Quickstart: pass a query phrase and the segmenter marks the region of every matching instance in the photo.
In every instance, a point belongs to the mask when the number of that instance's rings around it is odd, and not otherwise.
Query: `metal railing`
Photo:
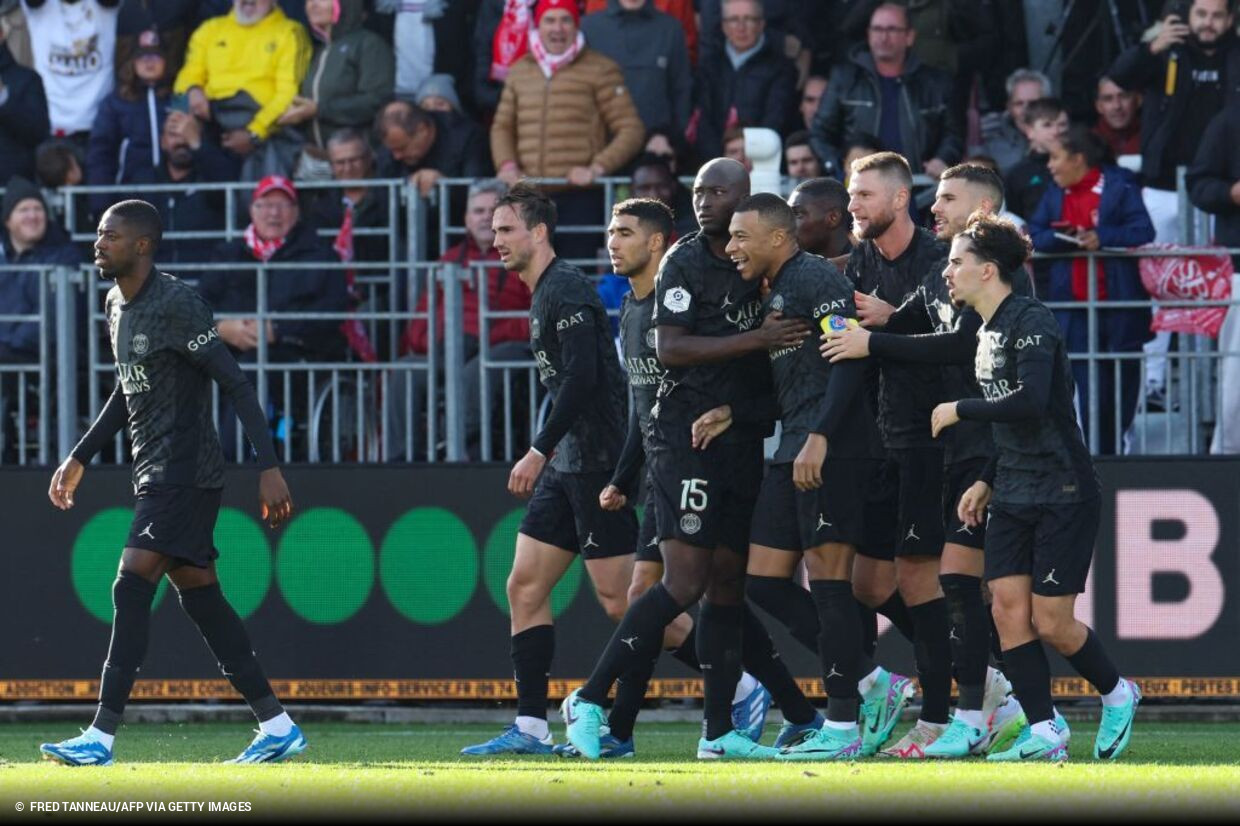
[[[306,264],[240,264],[255,275],[255,311],[216,315],[219,320],[321,321],[333,328],[344,321],[360,321],[378,352],[378,361],[367,362],[341,351],[338,359],[280,360],[263,337],[243,362],[269,412],[279,451],[286,461],[408,461],[513,460],[531,443],[549,405],[526,341],[491,341],[492,325],[507,319],[528,317],[528,311],[492,308],[487,283],[499,266],[495,261],[474,261],[466,266],[426,261],[427,219],[437,209],[437,240],[441,250],[465,229],[447,220],[454,187],[466,187],[472,180],[442,179],[428,201],[416,196],[404,180],[364,181],[368,187],[386,186],[390,208],[388,226],[370,231],[404,237],[403,256],[389,261],[313,264],[322,269],[355,271],[356,308],[327,313],[278,312],[266,305],[267,286],[285,270],[302,270]],[[114,373],[101,296],[108,287],[92,269],[17,265],[0,267],[0,278],[10,271],[40,273],[38,313],[0,315],[0,321],[39,324],[37,361],[0,363],[0,411],[4,411],[3,462],[46,464],[67,453],[112,388]],[[1181,334],[1167,357],[1169,398],[1164,413],[1151,410],[1143,401],[1146,367],[1158,354],[1100,351],[1099,329],[1107,312],[1121,309],[1232,306],[1240,301],[1097,301],[1096,268],[1101,259],[1221,253],[1218,248],[1169,250],[1107,250],[1085,254],[1091,275],[1088,301],[1050,304],[1051,308],[1080,310],[1087,320],[1089,347],[1069,357],[1086,365],[1090,391],[1110,369],[1111,397],[1121,399],[1133,379],[1139,383],[1127,448],[1139,453],[1199,453],[1207,451],[1212,428],[1222,432],[1240,425],[1217,415],[1221,366],[1240,357],[1203,336]],[[1115,453],[1124,449],[1124,409],[1105,408],[1101,393],[1091,391],[1081,423],[1091,446]],[[232,456],[247,454],[240,429],[227,413],[227,401],[213,391],[213,412]],[[600,223],[562,227],[562,231],[602,234],[603,220],[628,181],[602,178]],[[415,319],[427,326],[427,352],[401,356],[401,341],[406,324]],[[464,329],[465,289],[476,289],[479,315],[476,353]],[[239,264],[179,264],[172,272],[191,281],[205,271],[235,271]],[[167,233],[167,239],[236,236],[234,207],[228,223],[209,233]],[[1187,212],[1181,232],[1188,239],[1207,237],[1201,213]],[[193,184],[225,191],[229,202],[241,203],[251,184]],[[574,262],[593,272],[608,272],[607,264],[589,259]],[[82,196],[118,187],[78,188],[65,191]],[[110,460],[123,461],[125,447],[119,437]],[[340,188],[340,181],[303,185],[304,189]],[[1113,431],[1113,443],[1100,445],[1104,429]],[[86,329],[75,323],[83,314],[90,320]],[[79,403],[79,375],[87,397]],[[151,191],[176,190],[172,184]]]

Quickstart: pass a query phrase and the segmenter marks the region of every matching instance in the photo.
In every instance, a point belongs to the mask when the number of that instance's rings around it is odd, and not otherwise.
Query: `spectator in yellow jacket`
[[[220,135],[220,145],[244,160],[242,176],[248,180],[275,173],[288,173],[297,154],[299,139],[294,130],[279,130],[275,123],[292,102],[309,62],[311,47],[305,28],[286,17],[273,0],[235,0],[231,13],[208,19],[190,37],[186,61],[175,82],[174,93],[187,95],[189,110],[200,119],[214,124]]]

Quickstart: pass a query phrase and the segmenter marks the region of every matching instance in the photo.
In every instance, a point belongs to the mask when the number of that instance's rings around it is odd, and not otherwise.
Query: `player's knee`
[[[1040,639],[1058,650],[1069,643],[1075,632],[1076,620],[1072,614],[1053,610],[1040,610],[1036,605],[1031,612],[1032,624]]]
[[[875,608],[886,602],[892,595],[891,591],[877,582],[867,579],[853,581],[853,594],[857,601],[871,608]]]
[[[642,580],[638,580],[631,583],[626,594],[627,602],[630,605],[647,592],[652,585],[652,583]]]
[[[606,614],[613,622],[618,623],[623,619],[628,607],[627,594],[608,594],[598,593],[598,599]]]
[[[546,589],[536,582],[515,574],[509,576],[506,586],[506,594],[511,610],[517,613],[536,610],[546,599]]]

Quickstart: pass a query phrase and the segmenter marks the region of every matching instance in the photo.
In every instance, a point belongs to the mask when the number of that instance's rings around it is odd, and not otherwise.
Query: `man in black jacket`
[[[766,36],[763,6],[758,0],[723,0],[722,28],[726,39],[724,50],[704,54],[700,65],[697,84],[698,112],[696,143],[699,156],[707,158],[723,154],[723,133],[734,126],[766,127],[782,133],[788,125],[797,100],[796,86],[797,68],[782,52],[782,43]]]
[[[943,72],[921,63],[910,51],[916,36],[910,25],[905,7],[895,3],[883,3],[872,13],[867,34],[868,48],[854,47],[847,62],[836,67],[812,125],[811,138],[815,152],[831,170],[839,170],[845,144],[863,133],[876,134],[884,148],[906,156],[913,171],[935,176],[960,160],[963,147],[961,128],[951,112],[952,79]]]
[[[34,178],[34,155],[36,147],[49,136],[48,106],[41,78],[37,73],[16,63],[7,45],[3,41],[4,34],[0,29],[0,181],[6,181],[15,174],[30,179]]]
[[[223,182],[236,180],[236,164],[220,148],[204,137],[202,123],[188,113],[172,112],[165,121],[160,139],[162,164],[157,168],[141,171],[134,184],[150,184]],[[206,190],[189,187],[183,190],[154,193],[149,196],[160,215],[166,238],[170,233],[196,231],[219,231],[225,226],[225,192],[218,190]],[[214,242],[206,239],[164,240],[157,254],[161,264],[183,263],[187,264],[204,263],[210,260]],[[117,194],[103,196],[104,204],[95,208],[101,209],[122,198]],[[195,278],[196,274],[191,270],[183,270],[186,276]]]
[[[1174,192],[1176,185],[1176,167],[1191,164],[1201,137],[1215,113],[1240,106],[1240,57],[1229,0],[1192,0],[1187,22],[1172,14],[1163,20],[1157,35],[1150,41],[1136,44],[1122,54],[1106,74],[1120,87],[1142,93],[1142,176],[1147,187]]]
[[[408,176],[411,184],[417,185],[423,196],[427,196],[440,177],[486,177],[493,173],[487,136],[475,122],[458,113],[428,112],[407,101],[397,100],[385,105],[376,118],[375,133],[384,146],[379,163],[380,177],[395,177]]]

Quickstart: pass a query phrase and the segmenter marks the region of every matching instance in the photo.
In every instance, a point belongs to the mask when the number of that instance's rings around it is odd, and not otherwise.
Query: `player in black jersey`
[[[853,247],[850,231],[851,221],[848,211],[849,195],[843,184],[834,178],[815,178],[800,183],[787,199],[796,219],[796,240],[802,250],[830,259],[838,267],[844,267]]]
[[[505,269],[516,272],[532,292],[530,315],[531,346],[541,380],[553,397],[552,411],[527,453],[512,468],[508,488],[513,495],[531,500],[519,529],[507,593],[511,616],[511,649],[518,694],[517,721],[494,739],[461,750],[468,755],[551,754],[552,740],[546,721],[548,678],[555,648],[550,599],[552,589],[580,553],[599,600],[608,615],[617,621],[626,610],[637,525],[631,505],[609,512],[599,506],[599,495],[609,481],[620,453],[624,432],[625,387],[607,316],[595,287],[580,270],[557,257],[553,245],[557,209],[547,196],[529,185],[519,184],[498,201],[492,220],[496,235],[494,243]]]
[[[960,757],[1005,747],[1025,723],[1017,700],[1008,698],[1010,686],[1000,671],[986,666],[991,642],[998,645],[981,589],[985,524],[971,526],[960,522],[955,510],[962,495],[977,479],[994,450],[988,423],[970,422],[943,435],[944,458],[943,517],[946,539],[941,557],[939,579],[948,604],[954,668],[959,691],[957,711],[948,730],[925,749],[926,757]],[[917,291],[897,309],[891,311],[881,332],[857,327],[825,340],[821,351],[835,362],[872,355],[890,361],[941,365],[943,385],[948,396],[960,398],[981,396],[971,370],[981,318],[969,307],[960,308],[951,300],[942,274],[947,257],[929,269]],[[1002,181],[991,169],[962,163],[941,174],[932,211],[938,240],[949,241],[963,230],[972,212],[996,213],[1003,202]],[[1031,283],[1023,269],[1014,273],[1014,292],[1029,296]]]
[[[968,490],[959,505],[960,517],[966,524],[979,525],[989,504],[985,557],[986,574],[994,599],[992,608],[1002,641],[1006,669],[1031,724],[1008,750],[988,755],[992,761],[1063,760],[1068,756],[1069,728],[1051,704],[1049,667],[1043,643],[1051,644],[1102,696],[1103,714],[1094,749],[1094,758],[1115,759],[1127,747],[1140,694],[1137,684],[1121,677],[1094,632],[1074,617],[1075,599],[1084,589],[1099,524],[1100,485],[1075,415],[1073,381],[1062,333],[1052,313],[1035,299],[1012,293],[1012,273],[1023,266],[1031,248],[1028,241],[1010,222],[978,214],[953,241],[946,276],[951,296],[974,308],[985,322],[979,331],[975,370],[983,397],[942,403],[931,414],[935,434],[966,420],[991,422],[997,452],[982,480]]]
[[[782,428],[778,448],[762,484],[753,524],[748,569],[751,581],[773,579],[787,585],[803,556],[817,613],[817,646],[829,700],[826,720],[780,752],[779,760],[852,759],[859,755],[863,744],[858,728],[859,680],[875,669],[862,647],[861,614],[850,583],[855,547],[863,537],[863,508],[866,490],[880,458],[881,445],[872,409],[864,391],[865,365],[852,361],[835,367],[819,357],[815,340],[808,338],[798,345],[769,351]],[[749,281],[765,280],[769,288],[762,310],[817,325],[831,316],[849,318],[855,314],[852,284],[828,260],[800,250],[795,239],[796,221],[792,208],[775,194],[759,194],[742,201],[732,218],[728,252],[743,278]],[[717,439],[718,429],[707,434]]]
[[[232,402],[260,459],[259,496],[262,515],[273,529],[290,517],[293,506],[256,393],[219,337],[209,307],[189,285],[152,267],[162,232],[158,211],[149,203],[128,199],[109,208],[100,219],[94,257],[102,278],[115,281],[106,298],[106,312],[118,381],[96,421],[54,474],[48,492],[53,505],[65,511],[72,507],[87,464],[127,423],[132,442],[135,513],[113,588],[114,616],[110,646],[101,677],[99,705],[92,725],[79,737],[39,747],[45,758],[71,765],[111,765],[113,740],[146,649],[152,603],[159,581],[166,576],[179,593],[181,606],[198,628],[231,684],[246,700],[261,724],[259,734],[234,763],[277,762],[305,750],[306,740],[276,698],[256,658],[245,627],[222,593],[216,572],[213,536],[224,480],[221,447],[211,418],[210,383],[214,379]]]
[[[919,721],[903,739],[882,753],[889,757],[916,758],[950,722],[951,652],[948,614],[937,576],[943,541],[941,490],[943,454],[932,438],[923,416],[942,398],[938,367],[882,362],[870,374],[877,382],[877,417],[888,457],[866,509],[867,536],[858,550],[853,581],[858,598],[888,617],[908,637],[913,639],[923,702]],[[879,152],[854,161],[848,186],[855,233],[861,242],[851,252],[845,273],[855,285],[858,316],[863,324],[880,326],[885,320],[878,311],[889,305],[898,306],[916,291],[928,269],[941,258],[946,248],[930,233],[914,225],[907,211],[913,182],[907,161],[894,152]],[[867,721],[864,753],[872,753],[882,745],[872,735]]]
[[[671,209],[655,199],[631,199],[615,204],[607,233],[607,247],[613,269],[630,280],[631,291],[624,296],[620,324],[621,352],[630,387],[629,424],[622,454],[610,482],[598,496],[601,508],[617,511],[636,499],[645,453],[644,441],[649,434],[656,392],[665,372],[657,357],[653,313],[655,278],[674,228]],[[633,754],[632,731],[655,661],[639,681],[627,676],[617,682],[616,698],[608,717],[608,733],[601,737],[602,758],[624,757]],[[631,604],[662,578],[664,566],[658,542],[652,484],[647,479],[643,515],[638,536],[632,580],[627,594]],[[771,697],[751,675],[744,674],[737,686],[733,706],[733,722],[739,730],[762,729]],[[662,646],[688,667],[700,672],[693,619],[683,612],[667,628]],[[571,756],[578,754],[572,744],[556,745],[556,753]]]
[[[654,319],[659,360],[667,370],[657,393],[647,459],[655,491],[658,534],[665,566],[664,577],[632,605],[585,686],[571,694],[562,706],[570,740],[586,757],[599,757],[599,728],[605,724],[602,706],[615,679],[637,662],[655,658],[667,624],[704,595],[697,628],[698,654],[704,673],[706,725],[697,753],[701,759],[772,759],[778,750],[761,746],[734,729],[730,704],[743,665],[771,691],[790,724],[806,724],[818,716],[777,657],[765,629],[744,603],[744,561],[749,542],[749,524],[762,473],[762,439],[770,432],[774,410],[767,349],[800,343],[809,333],[804,323],[770,317],[763,322],[758,284],[744,281],[724,253],[732,213],[749,188],[748,174],[738,162],[717,158],[702,167],[694,183],[694,204],[701,231],[680,240],[663,260],[657,280]],[[708,410],[736,419],[726,433],[703,450],[695,449],[692,426]]]

